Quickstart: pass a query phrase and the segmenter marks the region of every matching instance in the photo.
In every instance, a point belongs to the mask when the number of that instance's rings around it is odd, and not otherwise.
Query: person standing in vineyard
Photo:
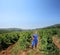
[[[35,46],[36,49],[38,42],[38,36],[37,31],[34,31],[32,43],[32,50]]]

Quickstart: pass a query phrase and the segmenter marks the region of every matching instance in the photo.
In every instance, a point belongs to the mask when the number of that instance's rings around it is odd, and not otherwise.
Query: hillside
[[[18,28],[0,28],[0,34],[5,33],[11,32],[22,31],[22,29]]]
[[[49,28],[47,29],[52,28],[60,28],[60,24],[54,24],[56,25],[52,25],[44,28]]]
[[[32,29],[28,30],[24,30],[16,28],[0,29],[0,55],[60,55],[59,50],[60,52],[60,24],[56,24],[56,25],[49,26],[44,28],[35,29],[31,30]],[[34,33],[36,29],[37,31],[38,36],[39,34],[38,41],[38,47],[35,49],[36,48],[32,49],[31,49],[32,35],[34,34],[33,31]]]

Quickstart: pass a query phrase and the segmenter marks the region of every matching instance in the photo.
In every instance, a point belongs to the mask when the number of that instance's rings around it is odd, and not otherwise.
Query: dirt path
[[[28,50],[20,51],[15,55],[28,55],[26,54],[32,51],[31,49],[30,49],[26,49]]]
[[[29,55],[27,54],[32,55],[30,54],[35,55],[41,55],[43,54],[39,52],[41,51],[37,51],[36,49],[28,49],[30,50],[25,50],[21,52],[21,51],[16,54],[19,55]]]
[[[23,51],[24,52],[18,52],[17,55],[26,55],[27,53]]]
[[[0,53],[0,55],[10,55],[11,51],[11,50],[16,44],[17,43],[10,45],[6,50],[2,50]]]
[[[60,49],[60,42],[59,44],[60,39],[56,38],[58,37],[53,37],[53,41],[56,46]]]
[[[60,42],[59,44],[60,39],[56,37],[53,37],[53,41],[55,45],[59,48],[59,52],[60,50]],[[60,55],[60,51],[59,54]]]

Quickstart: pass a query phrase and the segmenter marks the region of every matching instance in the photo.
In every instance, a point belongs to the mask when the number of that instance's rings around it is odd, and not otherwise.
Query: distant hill
[[[22,31],[22,29],[18,28],[9,28],[6,30],[15,31]]]
[[[26,29],[14,28],[0,28],[0,33],[3,33],[15,31],[22,31]],[[34,30],[45,29],[56,28],[60,28],[60,24],[56,24],[54,25],[49,26],[47,27],[41,28],[31,29]],[[30,30],[30,29],[29,28],[29,30]]]
[[[44,28],[49,28],[47,29],[52,28],[60,28],[60,24],[54,24],[56,25],[52,25]]]
[[[22,31],[22,29],[16,28],[0,28],[0,34],[3,33],[5,33],[17,31]]]
[[[4,30],[13,31],[21,31],[23,29],[17,28],[0,28],[0,30]]]
[[[54,25],[53,25],[41,28],[36,28],[36,30],[43,29],[48,29],[55,28],[59,28],[60,30],[60,24],[56,24]],[[33,30],[34,30],[34,29],[33,28]]]

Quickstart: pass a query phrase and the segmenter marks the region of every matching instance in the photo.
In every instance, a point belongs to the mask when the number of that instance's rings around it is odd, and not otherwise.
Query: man
[[[36,49],[38,42],[38,35],[36,30],[33,35],[32,46],[32,50],[35,46]]]

